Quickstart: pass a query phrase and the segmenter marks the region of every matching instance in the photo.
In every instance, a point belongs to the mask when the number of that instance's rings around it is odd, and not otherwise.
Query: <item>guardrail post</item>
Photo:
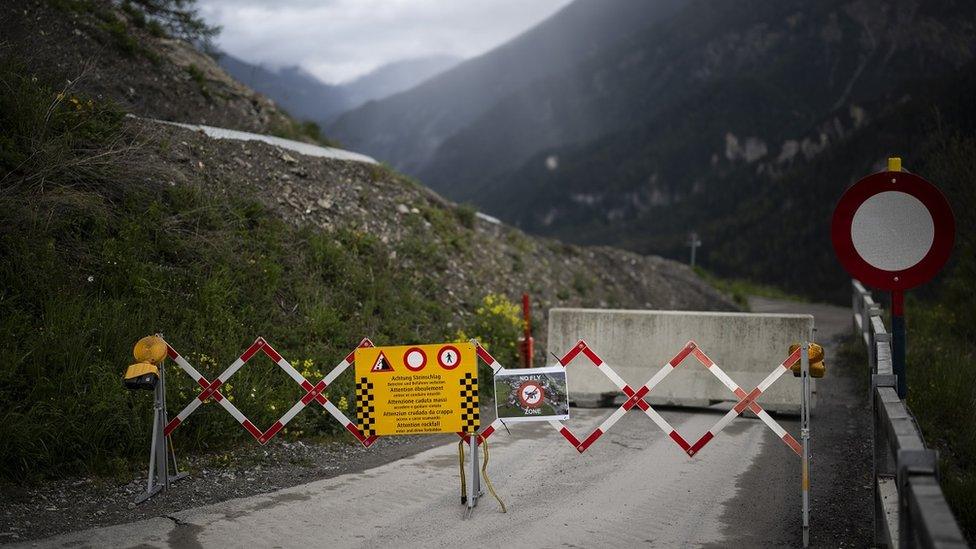
[[[899,506],[899,547],[904,549],[916,546],[916,533],[912,523],[912,517],[909,507],[909,493],[908,480],[911,475],[923,475],[935,478],[937,474],[938,453],[934,450],[923,449],[921,450],[899,450],[896,457],[897,463],[897,479]]]
[[[873,519],[874,532],[873,537],[875,547],[889,546],[890,541],[887,534],[887,518],[882,504],[883,496],[878,479],[882,477],[894,478],[896,474],[895,465],[889,450],[890,444],[887,430],[883,427],[880,417],[882,403],[878,395],[878,387],[884,387],[895,388],[895,376],[888,374],[872,374],[871,379],[872,425],[872,442],[873,446],[872,463],[872,487],[874,508]]]

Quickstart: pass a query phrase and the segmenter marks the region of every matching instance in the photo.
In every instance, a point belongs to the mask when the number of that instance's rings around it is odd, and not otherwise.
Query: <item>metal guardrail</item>
[[[871,370],[871,398],[873,411],[874,541],[876,546],[886,547],[967,548],[967,544],[940,487],[937,451],[926,447],[919,428],[909,409],[896,393],[896,378],[892,371],[891,336],[884,324],[881,307],[859,281],[853,280],[852,303],[854,329],[867,348]]]

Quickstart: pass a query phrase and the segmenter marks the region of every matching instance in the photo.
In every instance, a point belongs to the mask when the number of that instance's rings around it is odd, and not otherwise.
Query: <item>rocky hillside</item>
[[[5,57],[18,60],[38,72],[60,82],[71,82],[72,89],[98,99],[109,99],[128,112],[142,116],[299,138],[303,138],[300,126],[278,109],[273,102],[229,77],[212,58],[182,40],[169,37],[136,9],[123,10],[106,0],[29,0],[21,2],[6,2],[0,9],[0,43]]]
[[[185,44],[150,34],[132,13],[118,12],[103,2],[54,0],[4,12],[0,65],[0,360],[0,401],[6,405],[0,428],[0,481],[95,470],[117,473],[145,456],[143,442],[149,437],[148,393],[122,391],[118,376],[130,359],[133,340],[160,331],[207,376],[215,375],[258,335],[266,337],[310,379],[319,379],[365,335],[382,344],[478,338],[505,364],[517,364],[516,340],[522,327],[516,302],[523,291],[532,294],[542,360],[546,310],[560,305],[684,309],[732,309],[732,303],[679,263],[604,247],[580,247],[529,236],[444,199],[417,182],[378,165],[307,157],[261,143],[212,139],[200,133],[149,120],[163,118],[263,131],[292,122],[269,102],[228,78],[217,66]],[[255,361],[221,388],[255,424],[270,425],[301,396],[300,389],[265,361]],[[180,429],[181,447],[198,450],[248,437],[226,414],[189,424]],[[320,413],[299,415],[281,437],[336,436],[342,429]],[[184,375],[167,380],[167,394],[174,408],[193,396],[196,386]],[[355,399],[350,376],[343,376],[328,388],[328,397],[346,411]]]

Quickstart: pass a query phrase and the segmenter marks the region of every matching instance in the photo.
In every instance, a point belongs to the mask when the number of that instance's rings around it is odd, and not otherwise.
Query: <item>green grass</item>
[[[328,233],[287,224],[254,197],[230,192],[228,199],[210,194],[220,180],[207,181],[207,185],[155,183],[154,174],[164,166],[154,166],[117,108],[47,87],[21,67],[0,63],[0,247],[0,431],[0,479],[34,479],[86,471],[115,475],[146,459],[151,419],[151,393],[124,391],[120,376],[132,360],[131,347],[138,338],[160,331],[208,379],[218,375],[260,334],[315,383],[366,335],[379,345],[443,341],[457,337],[449,307],[441,301],[439,284],[390,258],[391,249],[372,235],[346,229]],[[258,427],[267,428],[304,393],[268,359],[259,356],[235,374],[222,390]],[[213,403],[202,406],[173,436],[183,452],[255,443],[228,414]],[[473,315],[468,332],[502,355],[514,349],[510,311],[493,300]],[[338,434],[343,429],[318,406],[311,406],[292,420],[282,438],[314,438]],[[198,391],[193,382],[171,363],[167,383],[169,411],[176,414]],[[351,376],[343,375],[327,391],[327,396],[354,417],[354,394]]]
[[[908,297],[923,294],[917,299],[910,299],[906,305],[908,402],[920,425],[928,443],[940,451],[942,489],[970,542],[976,545],[976,400],[976,352],[972,349],[976,336],[976,193],[973,183],[976,178],[976,137],[947,132],[939,135],[940,141],[927,161],[926,178],[934,182],[952,199],[957,231],[953,256],[942,277],[926,286],[927,293],[915,292]]]
[[[789,293],[777,287],[766,285],[743,279],[728,279],[720,277],[697,265],[694,269],[695,273],[716,289],[729,297],[744,310],[749,310],[748,296],[755,296],[804,302],[809,300],[805,297]]]

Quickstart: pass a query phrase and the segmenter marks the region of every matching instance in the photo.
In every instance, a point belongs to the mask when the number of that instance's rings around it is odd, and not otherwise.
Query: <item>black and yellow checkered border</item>
[[[477,377],[471,373],[466,373],[463,378],[459,380],[460,387],[461,407],[461,432],[466,433],[476,433],[480,427],[480,415],[478,393],[478,384]]]
[[[358,381],[356,387],[357,419],[359,423],[359,429],[364,437],[370,437],[375,435],[375,411],[373,391],[374,385],[367,377],[361,377]]]

